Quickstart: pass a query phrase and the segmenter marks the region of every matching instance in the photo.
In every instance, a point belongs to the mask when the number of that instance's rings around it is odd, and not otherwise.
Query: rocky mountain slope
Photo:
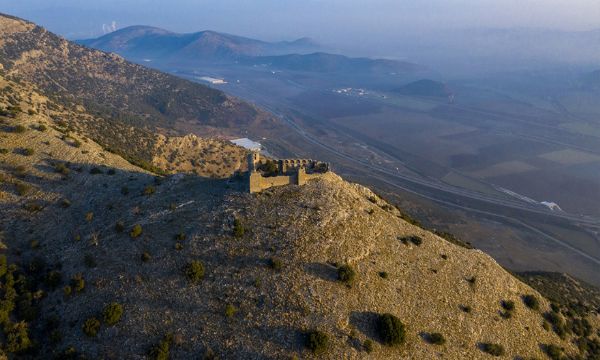
[[[504,358],[545,358],[548,349],[572,356],[579,353],[573,340],[597,342],[598,316],[589,309],[578,315],[567,307],[552,309],[548,300],[497,265],[489,256],[477,250],[460,247],[403,220],[403,215],[368,189],[348,183],[332,173],[303,187],[289,186],[254,195],[246,194],[243,179],[213,180],[192,175],[155,176],[106,151],[91,140],[68,137],[42,113],[30,113],[23,105],[2,118],[0,203],[4,252],[14,268],[2,276],[4,304],[16,301],[4,322],[4,351],[32,358],[84,355],[89,358],[160,358],[161,350],[176,360],[216,355],[220,358],[446,358],[450,359],[487,358],[492,351]],[[394,314],[405,325],[401,345],[387,346],[377,324],[382,313]],[[8,296],[8,275],[19,280],[14,301]],[[307,342],[308,334],[316,330],[323,341]],[[589,331],[581,322],[584,315]],[[32,92],[32,99],[43,99]]]
[[[251,105],[216,90],[128,62],[116,55],[86,48],[67,41],[31,23],[4,15],[0,15],[0,67],[6,76],[18,81],[24,81],[37,87],[40,92],[65,108],[80,115],[71,117],[70,122],[85,129],[88,134],[104,146],[139,162],[151,163],[152,157],[149,151],[155,145],[148,135],[158,133],[174,136],[195,132],[216,135],[238,135],[239,127],[248,128],[258,126],[268,128],[277,124],[275,119]]]

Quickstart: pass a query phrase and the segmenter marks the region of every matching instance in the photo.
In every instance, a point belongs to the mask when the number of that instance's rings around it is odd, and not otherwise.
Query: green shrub
[[[105,307],[103,313],[103,320],[107,325],[112,326],[119,322],[123,314],[123,307],[120,303],[113,302]]]
[[[96,167],[92,167],[89,172],[90,174],[95,175],[99,174],[103,174],[102,170]]]
[[[20,322],[11,324],[7,325],[6,344],[6,348],[8,352],[15,353],[23,352],[32,346],[31,338],[30,340],[29,336],[29,332],[27,322]]]
[[[27,130],[25,126],[21,125],[17,125],[13,128],[13,132],[18,133],[23,133]]]
[[[241,238],[245,233],[245,229],[242,224],[240,220],[236,218],[235,220],[234,218],[234,224],[233,233],[236,238]]]
[[[143,190],[142,194],[145,195],[151,195],[155,193],[155,187],[151,185],[147,185]]]
[[[56,270],[54,270],[49,272],[46,276],[45,282],[48,287],[52,289],[54,289],[59,286],[62,281],[62,273]]]
[[[482,351],[489,354],[493,356],[500,356],[504,355],[505,351],[503,346],[498,344],[490,343],[481,343],[480,347]]]
[[[269,259],[268,263],[270,268],[275,269],[273,270],[279,271],[281,270],[283,266],[283,262],[279,259],[273,257]]]
[[[168,360],[170,355],[170,349],[173,339],[172,334],[167,334],[157,345],[152,348],[149,355],[151,359],[160,360]]]
[[[184,241],[186,238],[186,234],[183,232],[179,232],[181,233],[178,233],[175,237],[176,240],[180,241]]]
[[[529,295],[524,295],[522,298],[523,301],[526,306],[533,310],[539,310],[539,302],[536,296],[535,295],[531,295],[527,294]]]
[[[562,354],[563,352],[561,348],[555,345],[551,344],[544,346],[544,351],[548,356],[550,359],[555,360],[561,360],[562,358]]]
[[[329,339],[327,334],[318,330],[311,330],[306,335],[305,346],[315,354],[323,354],[327,349],[329,345]]]
[[[141,256],[142,263],[143,262],[147,262],[151,260],[151,255],[147,252],[143,252]]]
[[[4,276],[7,272],[8,266],[7,259],[6,255],[2,254],[0,256],[0,278]]]
[[[66,199],[61,199],[60,204],[61,207],[63,208],[67,208],[71,206],[71,201],[65,198]]]
[[[70,296],[72,293],[72,287],[68,285],[63,288],[63,292],[65,296]]]
[[[25,156],[32,156],[35,152],[36,151],[32,148],[25,148],[22,150],[22,154]]]
[[[71,280],[71,285],[73,289],[77,292],[82,292],[85,288],[85,281],[82,274],[76,274]]]
[[[201,262],[197,260],[193,260],[188,264],[184,270],[184,272],[187,278],[193,283],[198,283],[199,281],[203,279],[205,272],[204,266],[203,266],[202,262]]]
[[[356,276],[356,274],[354,270],[351,266],[346,264],[347,265],[342,265],[338,267],[337,274],[338,276],[338,280],[348,285],[351,285],[354,280]]]
[[[386,279],[387,279],[389,275],[388,274],[387,272],[383,271],[382,271],[378,273],[381,278]]]
[[[419,246],[421,245],[423,241],[422,238],[416,235],[412,235],[410,236],[400,237],[399,239],[403,244],[407,245],[410,243],[408,242],[415,244],[413,245]]]
[[[23,207],[23,208],[30,212],[38,212],[42,210],[43,208],[43,207],[40,203],[33,201],[25,203]]]
[[[388,346],[395,346],[403,344],[405,340],[406,332],[404,324],[395,316],[391,314],[387,313],[379,316],[377,323],[377,331],[381,339],[382,343]]]
[[[44,124],[39,124],[37,127],[38,132],[39,131],[44,132],[48,129],[47,128]]]
[[[56,163],[54,167],[55,172],[65,175],[68,175],[70,172],[70,170],[65,163]]]
[[[28,184],[20,182],[16,184],[16,189],[17,193],[21,196],[23,196],[27,194],[31,191],[32,187]]]
[[[237,311],[236,307],[230,304],[227,304],[225,310],[225,316],[229,318],[233,317]]]
[[[94,217],[94,213],[92,212],[88,212],[85,214],[85,218],[87,222],[91,222],[92,221]]]
[[[100,327],[100,325],[101,325],[99,320],[94,317],[91,317],[85,320],[83,327],[83,331],[86,335],[90,337],[96,337]]]
[[[374,344],[372,340],[368,339],[366,339],[363,343],[363,347],[366,353],[372,353],[374,350]]]
[[[0,154],[8,154],[9,150],[5,148],[0,148]]]
[[[131,238],[135,238],[139,237],[142,234],[143,230],[141,225],[139,224],[135,224],[137,225],[134,225],[129,234]]]
[[[124,231],[125,227],[125,225],[123,221],[117,221],[115,225],[115,231],[120,233]]]
[[[433,332],[426,335],[427,342],[429,342],[431,344],[438,345],[442,345],[446,343],[446,340],[442,334],[437,332]]]

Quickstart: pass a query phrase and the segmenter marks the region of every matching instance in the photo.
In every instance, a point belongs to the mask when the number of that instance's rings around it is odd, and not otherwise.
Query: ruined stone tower
[[[303,185],[310,180],[321,176],[329,170],[329,164],[307,159],[286,159],[277,161],[278,175],[265,177],[259,170],[262,162],[259,152],[252,152],[247,156],[248,168],[248,189],[250,193],[256,193],[274,186],[295,185]]]

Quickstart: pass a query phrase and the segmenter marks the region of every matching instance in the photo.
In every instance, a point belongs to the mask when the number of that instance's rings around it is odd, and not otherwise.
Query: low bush
[[[147,252],[143,252],[141,256],[142,263],[143,262],[147,262],[151,260],[151,255]]]
[[[201,262],[197,260],[193,260],[185,267],[184,272],[189,281],[193,282],[191,283],[196,283],[200,282],[203,278],[205,274],[205,270],[203,265],[202,262]]]
[[[547,345],[546,344],[543,348],[545,353],[547,354],[550,359],[555,360],[561,360],[562,358],[562,354],[563,352],[561,348],[555,345],[551,344]]]
[[[102,170],[96,167],[92,167],[89,172],[90,174],[95,175],[99,174],[103,174]]]
[[[524,304],[528,307],[533,310],[539,310],[539,301],[535,295],[533,295],[527,294],[529,295],[524,295],[522,298]]]
[[[16,133],[23,133],[27,130],[25,126],[21,125],[17,125],[13,128],[13,132]]]
[[[421,245],[423,241],[422,238],[416,235],[412,235],[410,236],[400,237],[399,239],[403,244],[407,245],[410,243],[415,244],[413,245],[419,246]]]
[[[163,338],[158,344],[151,349],[149,354],[151,359],[158,360],[168,360],[170,356],[170,348],[172,344],[173,340],[172,334],[166,334]]]
[[[18,195],[22,196],[26,195],[30,192],[32,188],[31,185],[24,183],[20,182],[16,184],[16,190],[18,194]]]
[[[489,354],[493,356],[500,356],[504,355],[505,351],[503,346],[498,344],[490,343],[481,343],[480,347],[482,351]]]
[[[88,212],[85,214],[85,218],[87,222],[91,222],[92,221],[94,217],[94,213],[92,212]]]
[[[403,344],[405,340],[406,333],[405,326],[400,320],[400,319],[393,315],[388,313],[379,315],[377,322],[377,331],[382,342],[384,344],[388,346],[397,346]]]
[[[240,220],[236,218],[237,219],[234,219],[233,229],[233,233],[236,238],[242,238],[245,233],[245,229],[242,224]]]
[[[230,304],[227,304],[225,310],[225,316],[229,318],[233,317],[237,311],[236,307]]]
[[[56,270],[54,270],[49,272],[46,276],[45,282],[48,287],[52,289],[56,288],[61,284],[62,280],[62,273]]]
[[[368,339],[366,339],[363,343],[363,347],[366,353],[372,353],[374,350],[374,345],[372,340]]]
[[[124,231],[125,229],[125,225],[123,221],[117,221],[115,225],[115,231],[120,233]]]
[[[426,335],[426,341],[431,344],[438,345],[442,345],[446,343],[446,340],[442,334],[437,332],[433,332]]]
[[[98,335],[97,334],[100,328],[100,321],[94,317],[91,317],[85,320],[83,327],[83,331],[86,335],[90,337],[94,337]]]
[[[268,260],[269,267],[277,271],[279,271],[281,270],[283,266],[283,262],[279,259],[273,257]]]
[[[103,311],[103,319],[106,324],[112,326],[119,322],[124,312],[123,307],[121,304],[114,302],[105,307]]]
[[[351,266],[346,264],[347,265],[343,265],[339,266],[337,270],[338,280],[343,283],[347,285],[351,285],[353,282],[356,276],[356,274],[354,270]]]
[[[329,338],[327,334],[318,330],[311,330],[306,335],[305,346],[316,355],[325,353],[329,345]]]
[[[6,336],[6,350],[11,353],[19,353],[24,351],[28,349],[32,346],[32,342],[29,336],[29,331],[28,326],[26,322],[22,321],[23,322],[11,323],[5,326]]]
[[[378,273],[381,278],[386,279],[389,277],[388,273],[384,271],[382,271]]]
[[[85,288],[85,281],[82,274],[76,274],[71,280],[71,285],[73,289],[74,290],[79,293],[80,292],[82,292]]]
[[[140,236],[142,234],[143,230],[141,225],[139,224],[137,224],[133,226],[129,234],[131,238],[136,238]]]
[[[155,187],[151,185],[148,185],[143,189],[142,194],[148,196],[154,194],[156,192]]]
[[[22,154],[25,156],[32,156],[35,152],[36,151],[32,148],[25,148],[22,150]]]
[[[54,167],[55,172],[65,175],[68,175],[70,172],[70,170],[65,163],[56,163]]]

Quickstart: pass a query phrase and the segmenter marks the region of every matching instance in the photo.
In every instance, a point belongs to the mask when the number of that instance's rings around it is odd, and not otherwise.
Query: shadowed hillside
[[[347,182],[331,172],[302,186],[285,186],[267,190],[257,195],[249,194],[244,176],[231,176],[243,167],[240,159],[246,151],[219,141],[190,135],[174,137],[156,134],[134,122],[122,127],[143,138],[130,138],[130,147],[143,149],[151,164],[144,169],[98,143],[87,132],[95,120],[126,124],[60,101],[84,96],[65,87],[53,99],[45,81],[37,81],[44,73],[26,54],[5,68],[9,74],[0,76],[0,238],[0,358],[47,359],[300,359],[388,359],[409,358],[486,359],[492,356],[504,359],[596,359],[600,350],[598,309],[589,306],[575,310],[570,304],[552,302],[498,265],[490,256],[448,237],[452,242],[414,224],[402,212],[365,187]],[[8,18],[0,18],[3,25],[2,49],[20,47],[15,34],[40,29]],[[117,77],[107,83],[128,84],[128,79]],[[59,72],[78,71],[68,62]],[[60,61],[50,58],[45,65],[50,69]],[[82,50],[65,43],[64,52]],[[176,96],[177,89],[170,88],[167,97]],[[41,63],[49,56],[63,56],[36,55]],[[81,84],[68,85],[77,92]],[[119,106],[130,104],[125,98]]]

